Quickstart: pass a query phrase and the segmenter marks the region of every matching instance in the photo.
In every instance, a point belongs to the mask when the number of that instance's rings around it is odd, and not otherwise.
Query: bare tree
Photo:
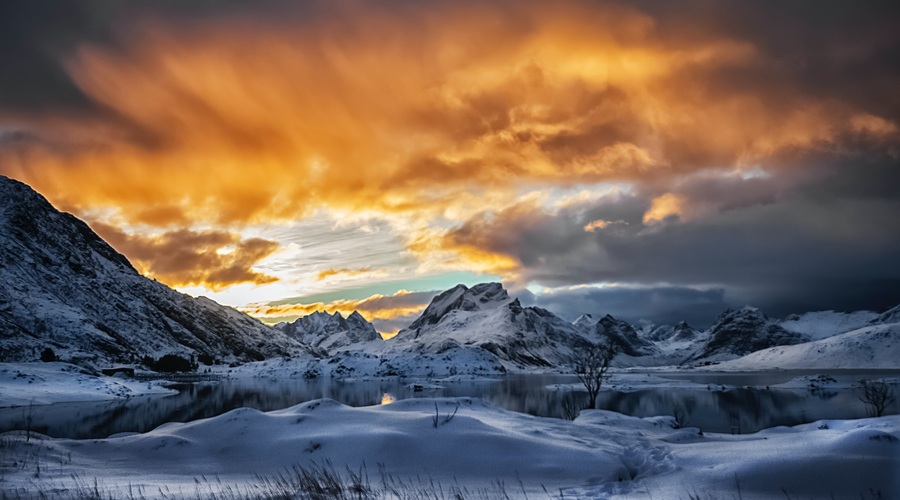
[[[859,400],[868,405],[868,413],[873,416],[878,417],[882,416],[885,410],[895,399],[893,391],[887,383],[879,381],[865,380],[861,380],[861,392],[857,395]]]
[[[588,403],[587,408],[593,409],[596,405],[596,400],[601,388],[603,379],[607,377],[607,372],[614,357],[619,353],[616,346],[600,343],[577,351],[572,358],[575,373],[586,389],[588,394]]]

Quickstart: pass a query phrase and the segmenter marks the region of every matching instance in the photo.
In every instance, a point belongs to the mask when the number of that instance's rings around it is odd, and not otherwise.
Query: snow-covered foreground
[[[510,496],[585,498],[809,498],[897,498],[900,494],[900,416],[844,421],[822,421],[790,428],[777,428],[750,435],[700,435],[696,429],[674,429],[672,417],[636,418],[601,410],[584,411],[574,422],[519,414],[470,398],[404,400],[382,406],[350,408],[327,398],[268,413],[242,408],[210,419],[164,425],[151,432],[91,440],[37,438],[18,431],[0,435],[0,491],[8,496],[28,496],[43,492],[51,496],[78,496],[94,489],[117,496],[201,497],[225,491],[250,497],[261,496],[273,486],[270,478],[291,476],[291,467],[330,463],[337,472],[366,467],[373,492],[383,492],[382,477],[449,492],[451,487],[463,487],[470,491],[503,491]]]
[[[176,394],[176,390],[164,387],[162,381],[140,382],[132,379],[92,375],[81,368],[67,363],[53,362],[49,363],[0,363],[0,407],[87,401],[98,401],[118,399],[150,394]]]

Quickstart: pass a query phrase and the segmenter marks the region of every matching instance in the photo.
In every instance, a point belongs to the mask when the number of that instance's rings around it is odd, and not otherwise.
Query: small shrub
[[[199,362],[205,365],[210,366],[214,365],[216,361],[215,357],[209,354],[202,353],[197,356]]]
[[[156,371],[169,373],[180,372],[188,372],[193,371],[194,367],[189,360],[173,354],[166,354],[153,364],[152,368]]]
[[[52,348],[48,347],[41,352],[40,359],[43,362],[54,362],[59,360],[58,356],[55,353]]]

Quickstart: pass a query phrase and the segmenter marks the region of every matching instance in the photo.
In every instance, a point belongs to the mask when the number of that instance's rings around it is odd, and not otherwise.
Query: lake
[[[178,385],[178,395],[140,397],[105,403],[71,403],[0,409],[0,431],[27,428],[30,411],[32,430],[55,437],[99,438],[122,432],[145,432],[167,422],[184,422],[215,416],[239,407],[249,407],[267,411],[284,408],[317,398],[328,397],[351,406],[369,406],[412,397],[479,397],[510,410],[548,417],[561,417],[565,393],[547,386],[578,383],[571,375],[509,375],[489,380],[439,382],[439,389],[417,391],[407,385],[413,382],[396,379],[369,381],[238,379]],[[697,427],[707,432],[746,433],[780,425],[793,425],[823,419],[865,418],[867,409],[851,389],[812,391],[801,389],[766,388],[803,374],[824,373],[817,371],[766,372],[747,374],[719,373],[652,373],[656,376],[714,386],[663,387],[621,391],[606,385],[598,398],[598,407],[636,416],[678,415],[684,426]],[[900,371],[829,371],[839,381],[853,382],[863,378],[898,377]],[[886,414],[900,413],[900,402],[895,401]],[[721,390],[720,384],[736,387]]]

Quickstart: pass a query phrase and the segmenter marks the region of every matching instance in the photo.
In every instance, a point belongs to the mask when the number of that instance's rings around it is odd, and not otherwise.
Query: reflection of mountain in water
[[[678,415],[684,427],[697,427],[707,432],[746,433],[777,426],[790,426],[821,419],[854,418],[866,417],[865,410],[851,390],[810,392],[805,390],[751,389],[708,390],[670,389],[662,390],[645,390],[630,392],[602,392],[598,400],[598,407],[636,416]]]
[[[239,407],[250,407],[265,411],[283,408],[314,399],[328,397],[352,406],[380,405],[385,392],[399,399],[418,397],[479,397],[510,410],[541,416],[561,417],[565,391],[548,390],[547,385],[576,383],[574,377],[553,375],[512,375],[500,379],[462,382],[441,382],[445,388],[418,392],[407,386],[408,381],[392,380],[355,382],[266,380],[225,380],[220,382],[184,385],[178,395],[166,397],[138,397],[122,402],[100,403],[73,403],[34,406],[32,410],[32,430],[55,437],[98,438],[121,432],[146,432],[166,422],[184,422],[214,416]],[[707,432],[749,432],[780,425],[792,425],[822,419],[857,418],[866,416],[864,406],[850,389],[828,391],[744,389],[719,390],[711,388],[661,388],[628,392],[602,391],[598,401],[598,407],[640,417],[678,414],[685,426],[698,427]],[[29,407],[0,408],[0,430],[25,429]],[[895,402],[887,413],[900,413],[900,402]]]

